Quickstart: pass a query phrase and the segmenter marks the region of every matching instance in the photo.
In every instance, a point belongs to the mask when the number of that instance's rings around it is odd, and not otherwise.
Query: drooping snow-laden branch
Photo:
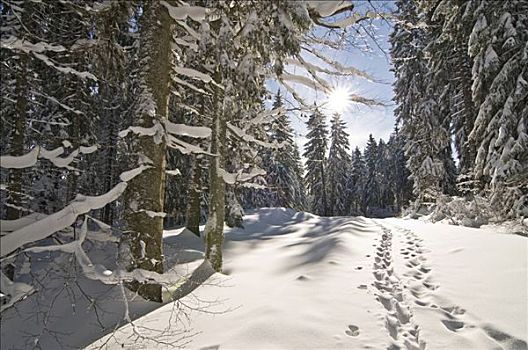
[[[278,149],[287,145],[287,142],[281,142],[273,141],[272,143],[264,141],[257,139],[253,136],[248,134],[242,129],[228,122],[227,124],[227,128],[230,134],[245,142],[252,143],[262,146],[262,147]]]
[[[292,74],[288,72],[285,72],[281,75],[282,81],[288,81],[297,84],[303,85],[311,89],[316,90],[320,90],[326,93],[330,91],[331,89],[330,85],[325,81],[314,74],[310,77],[305,76],[296,74]]]
[[[44,239],[55,233],[72,225],[76,220],[78,216],[87,213],[92,210],[101,208],[120,197],[124,192],[129,181],[146,169],[150,168],[150,166],[142,165],[139,167],[122,173],[120,177],[121,181],[109,191],[99,196],[86,196],[78,195],[75,200],[61,210],[5,235],[0,238],[0,257],[4,257],[26,244]]]
[[[207,127],[191,126],[183,124],[176,124],[167,120],[163,122],[165,127],[164,127],[159,123],[154,124],[152,127],[148,128],[136,126],[132,126],[120,132],[119,135],[122,138],[127,136],[131,132],[140,136],[153,136],[160,132],[165,132],[169,134],[181,136],[186,136],[194,138],[207,138],[211,136],[211,129]]]
[[[369,15],[361,15],[358,13],[354,13],[350,16],[335,22],[329,22],[324,20],[324,19],[343,13],[353,11],[355,6],[353,3],[346,1],[335,1],[331,2],[319,1],[307,1],[307,8],[310,18],[314,24],[330,29],[341,29],[369,18]]]
[[[72,74],[82,79],[90,79],[96,81],[98,81],[97,77],[91,73],[84,71],[79,71],[70,67],[61,66],[54,62],[44,53],[48,51],[57,52],[64,52],[69,50],[63,46],[41,42],[34,44],[26,40],[11,36],[0,41],[0,47],[4,49],[32,54],[33,56],[41,61],[48,66],[53,68],[63,73]]]
[[[46,159],[53,163],[56,167],[74,170],[76,169],[70,166],[70,165],[79,154],[89,154],[94,152],[98,149],[99,145],[95,145],[91,146],[81,146],[77,149],[73,151],[66,157],[61,157],[64,152],[64,147],[59,147],[49,151],[39,146],[34,147],[31,151],[21,156],[16,156],[6,155],[0,156],[0,167],[10,169],[20,169],[34,166],[39,158]]]
[[[86,215],[79,233],[79,238],[72,242],[63,244],[47,246],[31,247],[23,251],[36,253],[54,251],[60,251],[66,253],[73,254],[82,270],[83,275],[87,278],[93,280],[109,285],[118,285],[122,286],[125,282],[137,281],[141,283],[147,283],[151,282],[165,286],[168,292],[168,300],[176,300],[188,294],[214,273],[214,271],[206,258],[192,273],[185,275],[172,271],[161,274],[143,269],[136,269],[129,271],[118,269],[111,271],[104,266],[99,264],[93,264],[91,260],[82,247],[82,245],[88,236],[88,219],[95,220],[99,225],[101,222]],[[10,295],[9,302],[0,307],[0,311],[5,310],[35,291],[33,287],[25,283],[15,282],[12,281],[0,271],[0,290],[5,294]]]
[[[275,120],[278,115],[282,113],[285,113],[285,108],[281,106],[281,107],[269,110],[265,110],[259,113],[254,117],[249,120],[250,125],[257,125],[268,124]]]
[[[281,83],[282,86],[286,88],[286,89],[293,97],[296,102],[300,105],[302,110],[311,110],[312,107],[299,95],[293,87],[279,76],[278,75],[277,80],[277,81]]]
[[[197,146],[188,143],[176,137],[177,136],[183,136],[195,138],[209,138],[211,135],[211,129],[207,127],[193,126],[182,124],[175,124],[165,119],[163,126],[161,123],[157,122],[152,126],[148,128],[137,126],[132,126],[118,133],[120,137],[126,137],[131,132],[140,136],[148,136],[153,137],[158,140],[161,140],[161,136],[164,136],[167,142],[167,146],[173,148],[177,149],[184,154],[194,153],[195,154],[204,154],[211,155],[211,154]]]
[[[368,73],[352,66],[344,66],[339,62],[331,59],[312,47],[302,46],[301,48],[306,52],[318,58],[330,67],[330,69],[313,64],[307,61],[301,54],[297,55],[296,59],[291,59],[287,62],[298,66],[317,73],[323,73],[334,76],[349,76],[362,78],[372,82],[378,82],[375,78]]]
[[[189,18],[195,21],[200,22],[204,20],[208,11],[205,7],[195,6],[173,6],[169,4],[165,1],[160,1],[161,4],[166,7],[168,11],[170,16],[175,20],[184,20]]]
[[[241,169],[236,173],[230,173],[220,168],[219,171],[226,184],[234,185],[234,184],[247,182],[257,177],[266,175],[266,171],[260,168],[255,167],[248,173],[244,173]]]

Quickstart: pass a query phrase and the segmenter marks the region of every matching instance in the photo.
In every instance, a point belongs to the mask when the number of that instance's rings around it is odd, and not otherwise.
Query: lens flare
[[[333,112],[342,113],[348,109],[351,105],[351,101],[350,98],[351,92],[349,88],[344,86],[336,86],[329,92],[325,107],[329,109],[329,110]]]

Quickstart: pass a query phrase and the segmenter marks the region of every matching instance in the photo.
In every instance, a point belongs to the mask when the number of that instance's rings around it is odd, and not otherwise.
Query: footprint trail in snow
[[[425,341],[420,338],[420,327],[414,322],[411,308],[405,295],[403,283],[398,276],[394,273],[394,269],[392,257],[392,245],[393,233],[381,225],[382,231],[381,241],[377,246],[374,260],[373,273],[375,280],[373,284],[376,290],[375,292],[377,299],[383,306],[386,311],[385,318],[385,325],[393,341],[388,349],[393,350],[399,349],[416,350],[421,350],[425,349],[426,345]],[[416,257],[416,253],[411,253]]]
[[[433,310],[438,314],[438,321],[448,331],[468,339],[480,339],[480,344],[486,344],[492,348],[500,348],[506,350],[528,350],[526,342],[496,329],[471,317],[464,308],[452,304],[438,293],[439,286],[431,276],[432,269],[428,262],[426,254],[431,252],[424,247],[423,239],[411,230],[397,227],[388,228],[380,224],[383,233],[380,242],[377,247],[374,265],[374,285],[377,290],[376,294],[379,302],[383,305],[386,311],[386,327],[394,342],[389,346],[389,350],[403,349],[422,350],[426,348],[426,342],[420,334],[420,326],[413,317],[413,308]],[[404,261],[404,271],[394,272],[394,262],[392,257],[393,241],[397,236],[401,244],[398,257]]]

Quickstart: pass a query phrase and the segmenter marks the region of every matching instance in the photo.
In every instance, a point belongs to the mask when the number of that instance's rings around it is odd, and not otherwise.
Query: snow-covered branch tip
[[[314,24],[329,29],[343,29],[349,26],[360,22],[367,19],[372,18],[372,14],[368,13],[365,15],[361,15],[358,13],[352,13],[350,16],[338,21],[332,22],[325,21],[324,19],[329,18],[342,13],[349,12],[353,12],[355,6],[353,3],[346,1],[307,1],[306,3],[309,16]]]
[[[249,173],[245,173],[241,170],[236,173],[229,173],[223,169],[219,169],[219,172],[223,179],[225,183],[232,185],[239,183],[244,183],[250,181],[256,177],[266,175],[266,171],[255,166]]]
[[[181,136],[185,136],[195,138],[207,138],[211,136],[211,129],[207,127],[193,126],[182,124],[176,124],[166,120],[163,122],[164,126],[156,121],[154,125],[150,127],[131,126],[126,129],[119,132],[119,137],[124,138],[131,132],[139,136],[155,136],[161,134],[169,134]]]
[[[272,148],[276,149],[284,147],[288,142],[281,142],[273,141],[273,143],[268,142],[256,139],[255,137],[246,133],[246,131],[228,122],[227,127],[230,134],[243,141],[256,144],[266,148]]]
[[[65,157],[61,157],[65,151],[63,147],[59,147],[49,151],[39,146],[34,147],[31,151],[21,156],[16,156],[6,155],[0,156],[0,167],[10,169],[20,169],[34,166],[39,158],[46,159],[53,163],[56,167],[76,170],[68,164],[71,164],[79,154],[89,154],[94,152],[98,149],[99,145],[95,145],[91,146],[82,146],[75,150]]]

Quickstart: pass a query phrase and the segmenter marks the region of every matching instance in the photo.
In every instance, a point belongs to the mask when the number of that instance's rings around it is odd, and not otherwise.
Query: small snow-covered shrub
[[[489,202],[484,198],[480,196],[475,196],[471,199],[463,197],[440,196],[437,200],[436,204],[429,217],[432,222],[445,221],[452,224],[473,227],[480,227],[480,226],[496,220],[496,216],[491,209]]]
[[[417,219],[424,216],[431,214],[437,204],[430,202],[425,202],[415,201],[410,203],[408,207],[402,209],[402,217],[408,217],[413,219]]]

